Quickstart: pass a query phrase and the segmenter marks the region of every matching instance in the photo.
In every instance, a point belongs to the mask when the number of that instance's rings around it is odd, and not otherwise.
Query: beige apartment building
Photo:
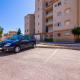
[[[29,15],[25,16],[25,34],[30,35],[31,35],[31,36],[35,34],[35,15],[33,14],[27,14]]]
[[[56,40],[57,42],[57,40],[64,41],[74,41],[74,37],[72,33],[71,32],[72,29],[77,26],[80,25],[80,0],[35,0],[35,33],[36,37],[42,40],[44,40],[46,38],[52,38]]]

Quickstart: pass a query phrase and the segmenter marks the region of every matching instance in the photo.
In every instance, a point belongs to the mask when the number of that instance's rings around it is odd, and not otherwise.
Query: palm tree
[[[80,27],[74,27],[76,28],[72,29],[72,34],[74,35],[75,39],[76,42],[80,42]]]
[[[2,38],[3,30],[3,29],[0,25],[0,40]]]

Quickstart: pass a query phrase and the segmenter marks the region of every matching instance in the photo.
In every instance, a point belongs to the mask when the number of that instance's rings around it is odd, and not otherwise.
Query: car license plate
[[[1,48],[0,48],[1,51],[3,49]]]

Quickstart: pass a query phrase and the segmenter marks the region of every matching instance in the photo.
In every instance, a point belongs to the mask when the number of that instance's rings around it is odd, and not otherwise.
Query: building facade
[[[35,35],[37,36],[42,40],[44,40],[46,38],[53,38],[56,42],[57,40],[62,41],[74,41],[74,37],[71,31],[72,31],[73,28],[80,25],[80,1],[78,0],[36,0],[35,3]]]
[[[4,34],[3,36],[3,40],[6,39],[11,38],[9,37],[13,37],[12,36],[17,34],[17,31],[9,31],[9,32]]]
[[[74,40],[74,36],[71,31],[72,31],[73,28],[79,25],[79,14],[78,16],[79,12],[79,5],[78,7],[79,3],[77,2],[80,0],[59,0],[53,4],[53,30],[54,34],[53,32],[53,38],[58,40],[67,41],[73,41]]]
[[[31,36],[35,34],[35,15],[33,14],[27,14],[29,15],[25,16],[25,34],[30,35],[31,35]]]

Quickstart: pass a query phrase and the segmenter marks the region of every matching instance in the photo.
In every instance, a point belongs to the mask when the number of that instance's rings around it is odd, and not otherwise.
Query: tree
[[[74,35],[75,39],[76,42],[80,42],[80,27],[74,27],[76,28],[72,29],[72,34]]]
[[[2,38],[3,30],[3,29],[0,25],[0,38]]]
[[[18,35],[22,34],[21,31],[20,27],[17,32],[17,36]]]

